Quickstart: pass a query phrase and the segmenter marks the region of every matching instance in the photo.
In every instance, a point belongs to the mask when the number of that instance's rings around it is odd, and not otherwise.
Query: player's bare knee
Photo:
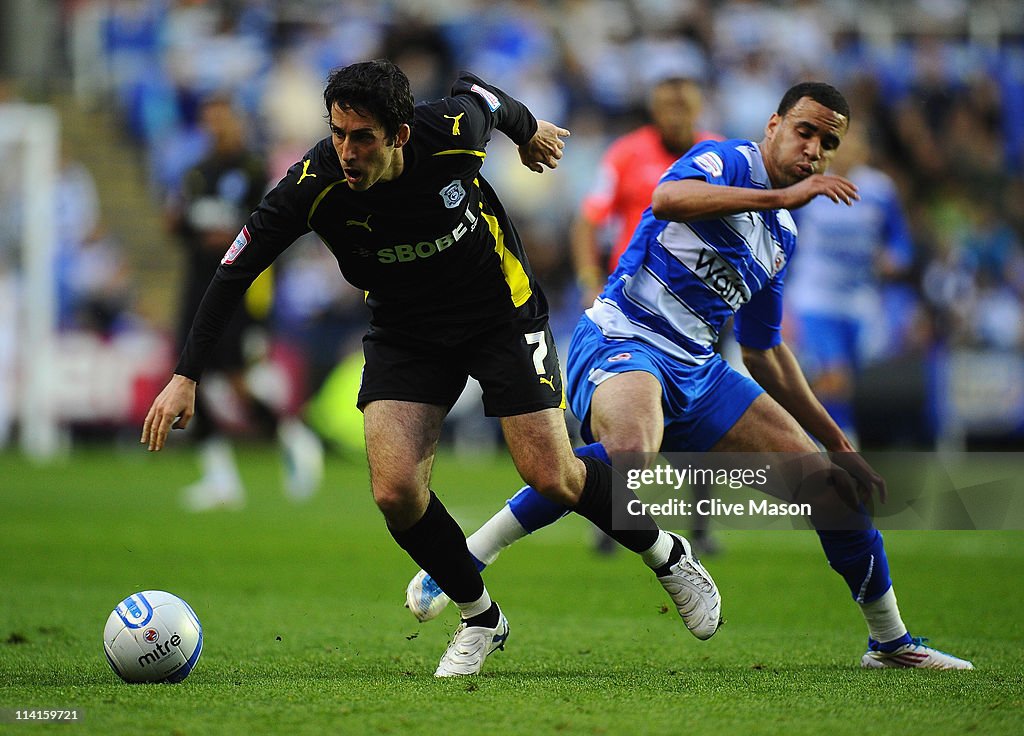
[[[375,504],[388,521],[406,519],[411,515],[416,516],[418,511],[420,516],[425,503],[424,498],[429,496],[429,491],[419,488],[415,483],[374,483],[372,488]]]
[[[523,476],[524,480],[543,496],[548,499],[566,506],[573,506],[577,502],[582,491],[583,482],[585,474],[572,472],[576,469],[542,468]]]

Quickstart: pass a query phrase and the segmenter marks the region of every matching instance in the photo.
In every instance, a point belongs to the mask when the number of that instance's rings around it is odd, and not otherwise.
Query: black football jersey
[[[200,307],[176,372],[198,380],[203,360],[250,283],[302,234],[313,230],[333,253],[346,280],[365,291],[373,329],[448,344],[482,331],[491,320],[508,318],[523,311],[546,312],[546,305],[532,275],[521,241],[493,190],[480,174],[492,130],[498,129],[519,145],[528,141],[536,131],[537,121],[524,105],[472,75],[464,73],[456,82],[449,97],[416,104],[410,140],[403,146],[404,167],[400,177],[359,192],[349,189],[330,137],[319,141],[263,199],[225,255]]]

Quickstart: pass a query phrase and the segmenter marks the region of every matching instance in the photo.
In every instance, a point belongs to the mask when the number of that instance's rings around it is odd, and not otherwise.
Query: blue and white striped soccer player
[[[813,393],[781,335],[783,280],[796,243],[796,228],[789,211],[822,196],[850,206],[858,199],[857,187],[846,178],[824,174],[849,126],[849,107],[841,93],[824,83],[802,83],[788,90],[769,119],[761,143],[743,140],[701,142],[672,165],[662,178],[632,240],[603,291],[579,321],[571,342],[567,362],[569,399],[590,443],[577,453],[604,458],[621,453],[700,452],[709,451],[807,453],[856,484],[862,494],[885,496],[885,482],[859,455]],[[909,667],[971,670],[972,663],[924,645],[924,640],[910,635],[899,612],[881,536],[864,512],[859,531],[817,531],[830,566],[845,579],[867,624],[870,644],[860,663],[867,668]],[[566,511],[526,486],[467,541],[481,568],[494,561],[500,550],[527,534],[560,518]],[[421,621],[437,616],[448,601],[444,594],[422,570],[407,586],[407,605]],[[730,315],[752,381],[734,370],[711,349]],[[817,453],[813,436],[830,454]]]

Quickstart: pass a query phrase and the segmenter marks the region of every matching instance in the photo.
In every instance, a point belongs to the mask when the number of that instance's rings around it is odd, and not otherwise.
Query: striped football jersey
[[[780,343],[783,279],[796,242],[797,230],[791,214],[784,209],[739,213],[718,218],[685,223],[657,220],[648,206],[607,287],[586,313],[606,337],[639,339],[688,364],[699,364],[709,359],[723,327],[733,314],[739,343],[764,350]],[[700,142],[670,167],[660,181],[699,179],[718,185],[763,189],[772,187],[759,148],[749,140]]]

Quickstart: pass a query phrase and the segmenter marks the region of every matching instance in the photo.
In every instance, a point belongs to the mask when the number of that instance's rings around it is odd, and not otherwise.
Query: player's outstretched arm
[[[562,138],[570,136],[570,131],[547,121],[538,119],[538,125],[537,130],[530,140],[518,147],[520,157],[523,164],[535,172],[542,173],[545,166],[554,170],[562,156],[565,143]]]
[[[781,190],[761,189],[714,184],[697,179],[668,180],[659,184],[652,195],[652,212],[659,220],[685,222],[713,219],[743,212],[760,211],[776,209],[782,206]]]
[[[827,175],[813,175],[795,184],[781,189],[759,189],[715,184],[696,179],[670,180],[657,185],[652,198],[652,212],[657,219],[684,222],[712,219],[740,213],[778,209],[794,209],[802,206],[818,196],[826,196],[834,201],[850,205],[859,198],[856,185],[843,177]]]
[[[795,357],[783,341],[771,348],[763,349],[741,346],[743,361],[752,376],[809,434],[820,442],[826,450],[840,452],[854,450],[853,446],[814,394]]]
[[[161,450],[171,429],[184,429],[194,415],[195,405],[196,381],[176,373],[154,401],[150,408],[145,420],[140,442],[147,445],[150,452]]]
[[[743,360],[751,375],[778,403],[790,413],[805,430],[828,450],[831,461],[851,476],[856,483],[858,491],[865,500],[876,493],[883,504],[887,496],[887,488],[884,480],[855,450],[852,444],[813,393],[796,359],[784,342],[766,350],[742,346]]]

